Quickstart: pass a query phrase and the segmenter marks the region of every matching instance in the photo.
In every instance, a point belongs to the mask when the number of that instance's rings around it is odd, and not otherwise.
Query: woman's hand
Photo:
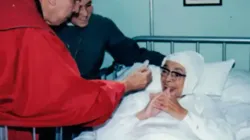
[[[159,114],[161,110],[160,110],[156,108],[155,108],[154,104],[156,100],[161,94],[159,93],[157,94],[150,94],[150,101],[146,107],[146,108],[141,111],[136,114],[138,115],[136,115],[138,119],[143,120],[147,119],[151,117],[153,117]]]
[[[171,94],[169,90],[167,90],[163,92],[165,93],[163,94],[162,94],[156,99],[155,103],[155,107],[160,110],[164,111],[168,113],[175,118],[179,120],[183,120],[187,114],[188,111],[182,107],[179,103],[177,99],[179,98],[177,97],[176,96]]]

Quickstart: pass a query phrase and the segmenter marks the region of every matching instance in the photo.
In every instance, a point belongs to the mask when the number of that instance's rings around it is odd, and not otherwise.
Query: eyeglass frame
[[[161,75],[166,74],[163,76],[167,76],[166,77],[170,75],[172,80],[174,80],[174,81],[178,79],[179,78],[184,77],[185,79],[186,75],[187,74],[182,74],[178,72],[169,70],[170,69],[161,66],[160,68],[161,70]],[[173,75],[174,74],[176,75]]]

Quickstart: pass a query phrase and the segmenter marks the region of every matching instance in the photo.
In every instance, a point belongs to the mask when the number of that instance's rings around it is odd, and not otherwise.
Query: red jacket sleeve
[[[3,93],[0,97],[0,124],[4,125],[13,126],[39,127],[62,126],[81,124],[89,126],[95,126],[104,123],[110,116],[119,102],[124,92],[125,88],[123,84],[117,82],[98,80],[89,81],[82,78],[81,77],[76,65],[69,52],[60,40],[53,34],[45,30],[37,29],[29,29],[17,29],[13,31],[0,32],[0,44],[1,48],[0,53],[0,67],[5,69],[0,70],[0,92]]]

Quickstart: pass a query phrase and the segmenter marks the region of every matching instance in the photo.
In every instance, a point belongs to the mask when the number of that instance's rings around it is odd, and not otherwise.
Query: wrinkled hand
[[[164,90],[164,94],[161,94],[160,97],[157,98],[155,102],[155,107],[160,110],[164,111],[168,113],[175,118],[179,120],[183,120],[187,114],[187,110],[182,107],[179,103],[177,99],[179,98],[177,97],[176,96],[171,94],[168,88],[165,92]]]
[[[126,88],[126,92],[135,90],[139,90],[144,88],[148,85],[152,78],[152,75],[150,69],[145,66],[142,66],[142,67],[138,69],[132,73],[124,80],[123,81],[124,85],[125,83]]]
[[[141,120],[147,119],[151,117],[153,117],[157,115],[162,111],[154,107],[156,106],[154,105],[156,100],[160,95],[160,93],[156,94],[150,94],[150,101],[146,107],[146,108],[139,112],[138,111],[137,118]]]

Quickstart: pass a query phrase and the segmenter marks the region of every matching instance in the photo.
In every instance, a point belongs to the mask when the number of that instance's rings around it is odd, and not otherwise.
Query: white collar
[[[68,21],[67,26],[76,26],[70,22],[69,23]]]

